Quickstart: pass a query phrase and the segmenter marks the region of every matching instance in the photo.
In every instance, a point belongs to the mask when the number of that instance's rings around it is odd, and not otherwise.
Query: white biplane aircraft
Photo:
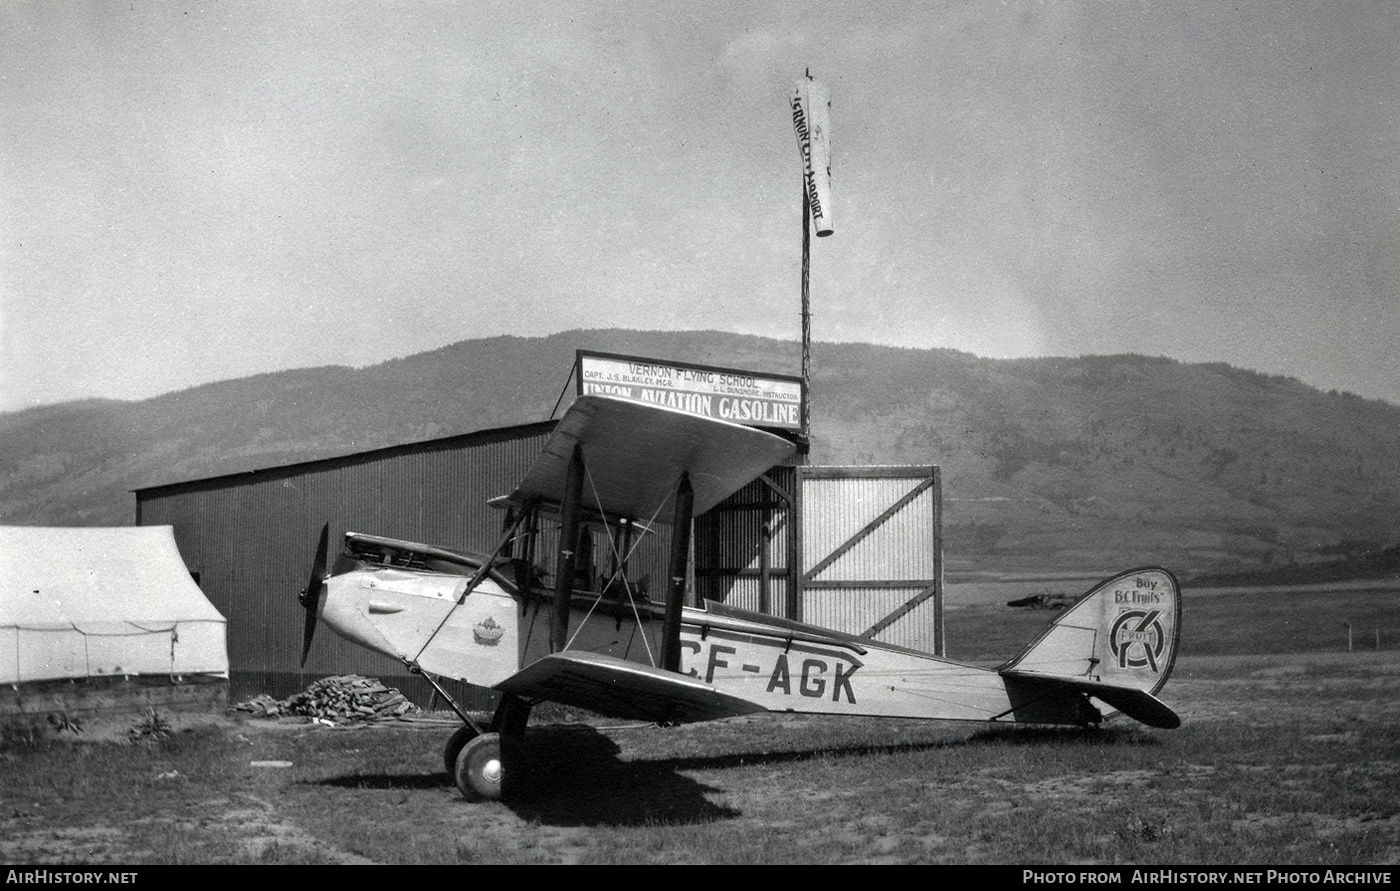
[[[1174,576],[1159,567],[1134,570],[1101,582],[1065,611],[1014,660],[992,669],[966,665],[912,649],[713,602],[697,608],[683,606],[691,521],[772,467],[793,460],[796,447],[776,435],[731,423],[603,396],[584,395],[573,404],[514,493],[495,501],[509,510],[502,544],[490,558],[412,542],[349,532],[332,572],[327,574],[327,530],[323,530],[309,585],[299,599],[306,611],[303,665],[319,618],[345,639],[397,659],[426,677],[465,722],[446,745],[445,765],[468,800],[501,799],[512,742],[523,735],[531,706],[550,700],[619,719],[685,723],[770,711],[844,715],[1088,726],[1119,712],[1158,729],[1178,727],[1178,716],[1155,696],[1172,672],[1178,636],[1179,590]],[[657,604],[620,576],[593,592],[574,588],[578,543],[583,523],[603,524],[616,550],[657,517],[673,525],[665,604]],[[557,512],[560,532],[553,584],[546,589],[529,559],[507,558],[515,541],[534,539],[540,511]],[[440,678],[468,681],[502,693],[491,723],[480,725],[441,687]]]

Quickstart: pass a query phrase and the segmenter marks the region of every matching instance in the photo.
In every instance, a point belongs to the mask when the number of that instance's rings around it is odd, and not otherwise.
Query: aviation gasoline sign
[[[692,414],[734,422],[741,425],[801,431],[801,378],[758,374],[750,372],[608,354],[577,351],[578,395],[598,394],[677,409]]]

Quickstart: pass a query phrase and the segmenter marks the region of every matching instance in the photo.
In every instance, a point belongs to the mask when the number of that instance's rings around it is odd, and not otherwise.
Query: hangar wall
[[[427,704],[432,689],[420,678],[408,676],[403,665],[350,644],[323,629],[317,633],[304,670],[299,666],[304,618],[296,596],[306,586],[321,526],[328,523],[334,548],[347,530],[389,536],[490,554],[498,542],[504,514],[486,504],[489,499],[509,492],[541,450],[554,425],[552,421],[457,436],[341,457],[200,480],[144,488],[136,491],[136,525],[171,525],[186,564],[213,605],[227,617],[231,700],[237,703],[262,692],[280,698],[302,690],[311,681],[331,674],[359,674],[379,678],[402,690],[419,704]],[[469,707],[486,707],[478,690],[464,686],[460,691]]]

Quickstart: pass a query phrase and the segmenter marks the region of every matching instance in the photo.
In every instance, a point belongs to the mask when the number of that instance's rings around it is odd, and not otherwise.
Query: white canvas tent
[[[190,676],[228,677],[226,621],[194,583],[180,555],[170,526],[100,528],[0,526],[0,683],[15,685],[34,681],[105,677],[168,676],[174,679]]]

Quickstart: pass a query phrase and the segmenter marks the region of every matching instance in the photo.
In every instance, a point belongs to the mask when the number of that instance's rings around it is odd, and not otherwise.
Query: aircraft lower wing
[[[543,657],[495,686],[498,690],[532,700],[542,699],[590,710],[611,718],[662,723],[687,723],[761,712],[766,709],[747,700],[721,693],[709,684],[694,678],[605,655],[578,651],[565,651]]]
[[[1149,726],[1164,729],[1174,729],[1180,726],[1180,718],[1171,708],[1148,692],[1134,688],[1107,684],[1085,679],[1076,679],[1004,670],[1001,675],[1010,683],[1022,682],[1030,687],[1050,694],[1069,692],[1080,692],[1098,699],[1131,718]]]

